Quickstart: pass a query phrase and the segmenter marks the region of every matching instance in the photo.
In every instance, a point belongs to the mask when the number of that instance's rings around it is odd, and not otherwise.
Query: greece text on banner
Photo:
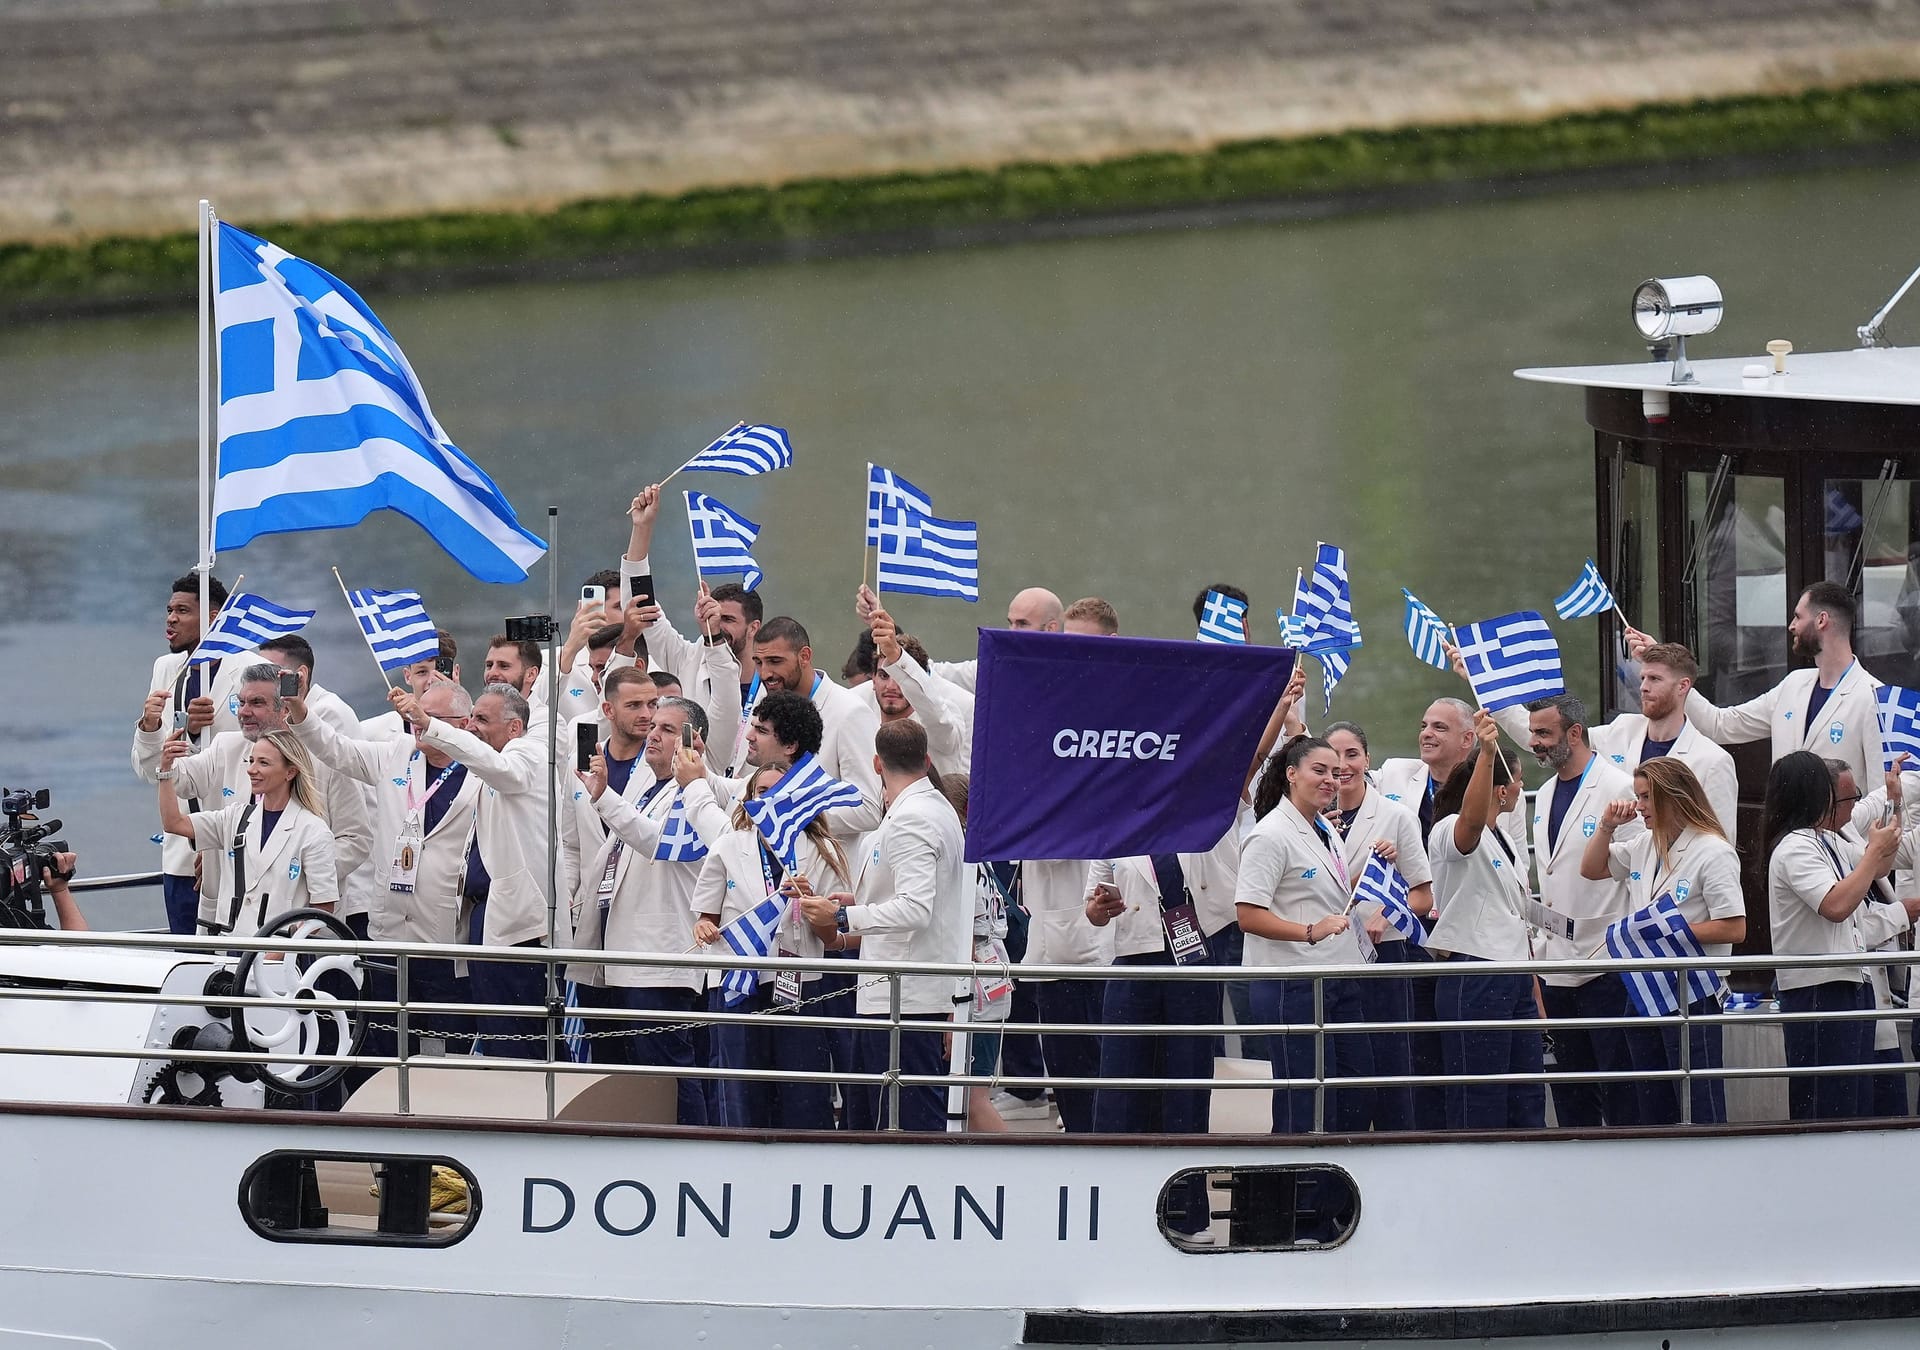
[[[214,545],[221,552],[237,549],[260,535],[352,526],[377,509],[394,509],[418,523],[472,575],[487,582],[521,582],[546,545],[522,527],[498,487],[446,435],[398,344],[357,294],[330,274],[251,234],[221,223],[216,254],[214,307],[219,355],[219,473],[214,496]]]
[[[1114,858],[1163,852],[1205,852],[1229,829],[1262,731],[1291,674],[1296,654],[1285,648],[983,629],[980,638],[967,856],[969,860]]]

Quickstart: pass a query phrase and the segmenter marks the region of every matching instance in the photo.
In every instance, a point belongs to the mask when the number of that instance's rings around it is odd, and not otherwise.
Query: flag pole
[[[662,480],[658,486],[662,488],[680,473],[684,471],[708,449],[714,442],[710,442],[708,446],[704,446],[685,462]],[[744,428],[747,424],[740,420],[714,441],[720,440]]]
[[[210,400],[212,249],[211,204],[206,198],[198,203],[198,261],[197,278],[198,300],[198,539],[199,601],[203,635],[211,625],[208,615],[211,576],[214,559],[211,526],[211,435]]]
[[[354,615],[357,625],[362,628],[363,638],[367,643],[370,653],[376,661],[376,666],[388,691],[392,692],[393,686],[385,667],[380,663],[378,655],[373,649],[372,637],[360,623],[358,614],[354,610],[350,594],[336,565],[330,568],[348,605],[350,613]]]

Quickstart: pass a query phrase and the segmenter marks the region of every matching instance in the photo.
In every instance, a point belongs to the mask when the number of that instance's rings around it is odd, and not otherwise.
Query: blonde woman
[[[702,948],[716,941],[721,928],[777,892],[788,897],[845,890],[853,884],[844,854],[829,833],[824,816],[814,818],[794,845],[798,866],[791,876],[747,817],[741,804],[731,815],[731,829],[712,846],[693,889],[694,939]],[[829,1086],[825,1081],[790,1082],[727,1080],[718,1083],[717,1108],[711,1123],[735,1127],[828,1130],[834,1128]],[[826,1073],[830,1070],[829,1035],[826,1029],[781,1024],[774,1016],[751,1025],[714,1025],[710,1035],[715,1067]],[[826,945],[801,917],[798,904],[792,904],[778,934],[776,955],[816,958],[857,939],[835,933]],[[763,971],[752,993],[729,1005],[718,987],[712,992],[713,1009],[733,1013],[773,1012],[782,1000],[778,980]],[[779,782],[790,766],[775,760],[755,770],[741,802],[758,797]],[[804,997],[821,976],[809,974],[800,977],[797,997]]]
[[[1631,912],[1639,912],[1669,894],[1707,955],[1728,955],[1747,930],[1739,860],[1701,783],[1686,764],[1670,756],[1644,761],[1633,773],[1635,800],[1608,803],[1582,857],[1581,875],[1590,880],[1617,879],[1628,885]],[[1679,1026],[1668,1024],[1627,1031],[1629,1060],[1636,1071],[1678,1070],[1681,1065]],[[1673,1124],[1681,1121],[1679,1080],[1649,1079],[1639,1085],[1641,1124]],[[1691,1118],[1696,1124],[1726,1122],[1725,1083],[1720,1078],[1696,1077],[1691,1080]],[[1722,1068],[1722,1032],[1718,1024],[1691,1022],[1687,1062],[1693,1070]],[[1647,830],[1627,843],[1615,842],[1615,831],[1638,814]],[[1698,1017],[1719,1013],[1718,1000],[1693,1000],[1688,1012]]]
[[[331,911],[338,898],[335,841],[312,777],[313,767],[306,749],[288,730],[265,731],[249,748],[246,769],[251,797],[213,811],[187,813],[170,780],[159,783],[158,799],[164,831],[191,840],[196,850],[221,849],[228,854],[227,874],[233,894],[213,898],[214,919],[222,928],[259,927],[274,914],[309,906]],[[193,750],[183,739],[169,742],[164,763]]]

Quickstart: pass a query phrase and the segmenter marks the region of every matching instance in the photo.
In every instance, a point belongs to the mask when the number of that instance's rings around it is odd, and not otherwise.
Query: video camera
[[[49,929],[45,915],[42,872],[46,868],[65,881],[72,873],[60,871],[56,854],[69,851],[67,841],[47,838],[63,826],[59,818],[41,822],[34,813],[51,805],[49,789],[0,789],[0,811],[5,817],[4,831],[0,831],[0,927]]]

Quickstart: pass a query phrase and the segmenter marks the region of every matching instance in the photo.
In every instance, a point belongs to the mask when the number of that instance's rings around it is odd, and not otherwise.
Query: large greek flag
[[[1910,756],[1910,768],[1920,768],[1920,690],[1882,684],[1876,690],[1877,711],[1883,751],[1883,770],[1891,771],[1898,756],[1903,753]]]
[[[744,912],[719,930],[719,936],[734,953],[745,957],[767,957],[774,952],[777,933],[790,901],[778,893],[769,896],[752,909]],[[758,971],[753,969],[728,970],[721,983],[724,1004],[732,1006],[751,994],[758,984]]]
[[[880,545],[881,509],[890,506],[913,510],[929,517],[933,510],[930,496],[900,475],[884,467],[868,463],[869,472],[866,519],[866,545],[871,548]]]
[[[1669,892],[1648,906],[1607,927],[1605,935],[1607,952],[1616,959],[1704,957],[1704,951]],[[1677,971],[1620,971],[1636,1009],[1642,1016],[1672,1016],[1679,1010]],[[1717,997],[1724,986],[1717,972],[1705,967],[1687,970],[1688,1003]]]
[[[317,612],[288,609],[250,593],[231,595],[189,658],[188,664],[207,662],[257,649],[262,642],[299,632]]]
[[[700,576],[741,574],[743,588],[750,592],[756,589],[764,575],[750,552],[759,532],[758,525],[714,498],[696,491],[686,491],[685,497],[697,568]]]
[[[389,670],[436,658],[439,651],[438,632],[426,611],[420,593],[411,590],[389,591],[368,588],[348,591],[350,606],[381,668]]]
[[[751,476],[770,472],[793,465],[793,451],[789,434],[785,428],[768,425],[750,425],[742,423],[736,425],[704,448],[685,465],[683,471],[706,471]]]
[[[1406,604],[1404,623],[1407,639],[1417,659],[1437,669],[1446,670],[1450,664],[1444,648],[1450,638],[1447,626],[1437,613],[1403,587]]]
[[[880,509],[879,549],[876,570],[876,587],[879,591],[962,598],[973,603],[979,599],[978,528],[975,521],[948,521],[929,516],[912,509],[888,505]]]
[[[1577,580],[1554,602],[1557,615],[1564,620],[1589,617],[1603,613],[1615,606],[1615,598],[1598,571],[1593,561],[1588,558]]]
[[[797,866],[795,846],[804,829],[827,809],[859,806],[865,799],[858,787],[832,777],[811,752],[803,752],[786,774],[772,787],[758,797],[743,802],[741,808],[766,841],[772,851],[789,870]]]
[[[1457,636],[1470,684],[1483,709],[1492,712],[1566,692],[1557,643],[1540,613],[1523,611],[1459,627]]]
[[[358,295],[328,273],[251,234],[221,223],[216,253],[214,310],[219,347],[219,470],[214,499],[214,545],[219,552],[235,549],[264,534],[349,527],[379,508],[393,509],[418,523],[469,572],[484,582],[521,582],[546,546],[521,526],[498,488],[446,435],[398,344]]]

